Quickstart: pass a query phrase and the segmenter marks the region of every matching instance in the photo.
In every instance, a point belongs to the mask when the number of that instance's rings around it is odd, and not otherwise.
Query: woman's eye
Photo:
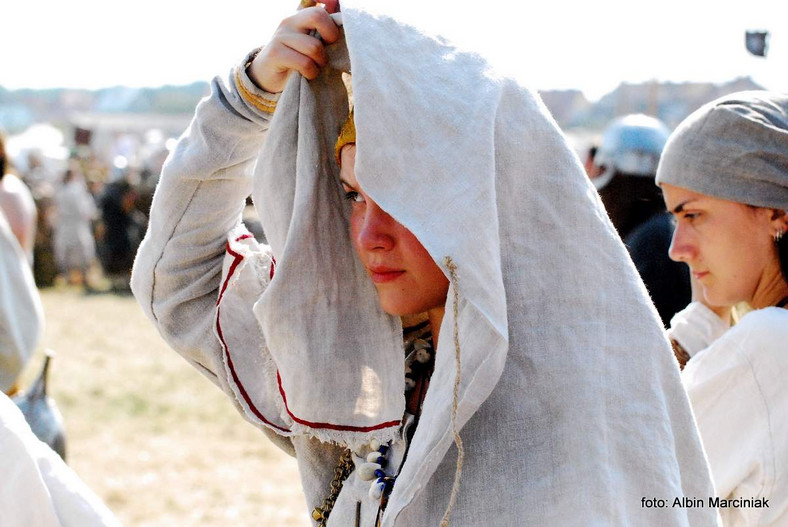
[[[345,199],[356,203],[360,203],[364,202],[364,200],[360,193],[356,191],[348,191],[346,192],[345,193]]]
[[[690,223],[697,219],[701,214],[700,212],[683,212],[679,215],[675,214],[671,215],[671,223],[675,229],[681,221],[691,222]]]

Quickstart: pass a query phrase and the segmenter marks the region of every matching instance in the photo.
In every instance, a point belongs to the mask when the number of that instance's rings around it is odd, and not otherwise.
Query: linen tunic
[[[768,500],[768,507],[749,506],[721,508],[721,516],[725,527],[788,525],[788,391],[785,380],[788,373],[788,310],[772,307],[749,312],[731,329],[710,310],[699,302],[693,302],[673,318],[671,333],[692,357],[682,372],[682,381],[688,392],[708,459],[718,498]]]

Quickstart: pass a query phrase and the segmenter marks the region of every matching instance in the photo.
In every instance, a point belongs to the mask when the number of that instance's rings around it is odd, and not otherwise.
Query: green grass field
[[[47,325],[40,349],[23,376],[23,389],[27,387],[42,363],[43,350],[48,347],[56,352],[50,371],[50,391],[63,413],[67,432],[68,463],[105,502],[126,527],[299,526],[310,525],[294,460],[269,443],[262,433],[243,420],[217,388],[166,346],[131,297],[109,294],[85,295],[69,287],[57,287],[42,291]]]

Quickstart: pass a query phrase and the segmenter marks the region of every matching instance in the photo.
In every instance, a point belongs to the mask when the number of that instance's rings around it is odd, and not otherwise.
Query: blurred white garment
[[[103,503],[63,461],[56,453],[34,435],[18,408],[7,396],[0,393],[0,472],[3,476],[3,483],[0,487],[0,525],[4,527],[115,527],[121,524]]]
[[[0,209],[0,391],[6,392],[13,387],[19,375],[33,353],[39,341],[43,326],[43,310],[30,267],[25,256],[6,219],[4,214]]]
[[[62,185],[55,197],[55,203],[57,214],[53,225],[54,233],[54,250],[57,263],[60,270],[65,271],[72,269],[86,269],[95,258],[95,241],[92,230],[91,221],[97,217],[97,208],[94,200],[82,179],[74,179]]]
[[[5,174],[0,182],[0,211],[4,212],[8,223],[12,232],[17,239],[25,254],[29,264],[32,264],[37,220],[37,211],[34,200],[30,191],[23,181],[14,174]]]

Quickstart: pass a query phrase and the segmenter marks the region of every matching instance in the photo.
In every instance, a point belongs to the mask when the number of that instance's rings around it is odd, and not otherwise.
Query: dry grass
[[[128,527],[305,526],[309,523],[294,460],[275,447],[257,430],[240,417],[223,394],[165,345],[131,298],[109,294],[86,296],[70,288],[61,287],[42,291],[47,323],[42,346],[56,351],[50,374],[50,389],[64,416],[67,432],[68,462]],[[42,356],[37,356],[25,375],[24,387],[40,366]]]

